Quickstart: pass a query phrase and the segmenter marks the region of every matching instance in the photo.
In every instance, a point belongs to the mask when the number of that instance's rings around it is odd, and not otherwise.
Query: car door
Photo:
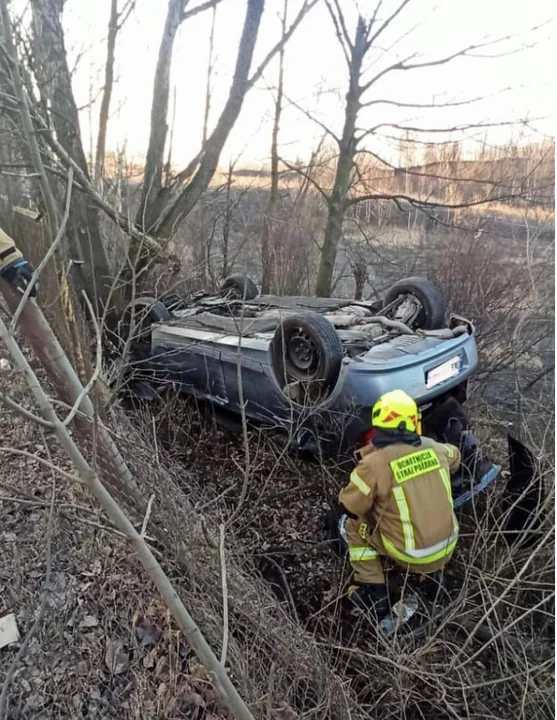
[[[264,372],[261,359],[259,358],[260,352],[250,346],[255,341],[244,338],[240,358],[242,393],[246,415],[254,419],[261,419],[263,410],[261,400],[265,396],[264,387],[267,382],[267,377]],[[240,412],[240,392],[238,378],[238,347],[228,344],[221,346],[221,362],[225,388],[229,409],[234,412]]]
[[[153,363],[163,371],[167,380],[177,384],[183,392],[224,404],[228,402],[224,380],[219,346],[212,334],[181,328],[164,328],[165,332],[157,334],[156,341],[152,349]]]

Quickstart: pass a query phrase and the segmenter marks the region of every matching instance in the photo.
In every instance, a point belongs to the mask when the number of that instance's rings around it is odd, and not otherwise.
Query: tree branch
[[[139,229],[131,219],[115,210],[96,190],[79,166],[63,148],[48,128],[44,127],[44,136],[47,143],[62,163],[67,169],[73,168],[78,183],[74,182],[81,191],[89,196],[97,207],[102,211],[133,239],[144,244],[151,252],[156,254],[161,253],[163,248],[159,242]]]
[[[327,194],[313,178],[299,167],[291,164],[282,157],[280,159],[283,164],[290,170],[295,171],[303,177],[315,187],[325,200],[327,204],[330,204],[330,198]]]
[[[513,89],[509,87],[500,91],[499,93],[471,98],[461,101],[451,101],[440,103],[408,103],[385,99],[374,99],[361,104],[361,107],[364,108],[379,104],[390,105],[403,108],[409,108],[426,109],[433,108],[438,109],[448,107],[457,107],[475,103],[495,96]]]
[[[505,184],[501,181],[482,179],[471,177],[459,177],[440,175],[436,173],[425,172],[421,172],[393,165],[371,150],[364,150],[358,150],[358,154],[365,154],[373,157],[387,167],[397,172],[403,172],[408,175],[427,178],[457,182],[468,182],[476,184],[482,184],[496,187]],[[444,162],[439,161],[431,164],[443,166]],[[379,178],[383,180],[388,178]]]
[[[348,198],[346,202],[347,206],[352,206],[364,201],[372,200],[405,201],[414,207],[418,208],[423,207],[436,207],[450,209],[460,209],[495,202],[504,202],[523,196],[519,193],[510,193],[503,195],[485,198],[477,200],[461,203],[448,203],[420,200],[414,197],[401,194],[373,193],[352,198]]]
[[[305,0],[298,14],[286,32],[269,52],[256,70],[246,83],[250,89],[260,78],[271,60],[288,41],[291,37],[303,19],[316,4],[320,0]]]
[[[222,0],[207,0],[207,1],[192,9],[184,11],[181,17],[182,22],[203,12],[209,9],[214,8],[222,2]]]
[[[334,26],[336,35],[343,52],[347,65],[350,66],[350,51],[353,49],[348,34],[344,35],[338,20],[330,4],[329,0],[325,0],[327,9],[328,10]]]
[[[530,121],[518,120],[512,121],[501,121],[485,123],[472,123],[442,128],[424,128],[402,125],[395,123],[382,123],[372,128],[364,133],[363,137],[369,134],[373,134],[383,127],[396,129],[404,132],[417,133],[443,134],[450,133],[463,132],[469,130],[481,129],[497,127],[505,127],[519,125],[527,125]],[[533,121],[538,120],[541,118],[535,118]]]
[[[96,359],[95,368],[87,384],[82,389],[70,411],[62,423],[66,426],[68,426],[79,410],[83,400],[90,392],[98,378],[102,369],[102,335],[91,303],[86,293],[82,290],[82,295],[89,312],[91,321],[95,330],[96,342]]]
[[[5,446],[0,446],[0,453],[25,457],[37,462],[45,467],[57,472],[63,476],[64,478],[74,482],[82,483],[82,480],[77,475],[73,475],[62,469],[45,459],[37,455],[30,452]],[[51,424],[54,429],[55,424],[53,421]],[[40,423],[40,425],[44,426],[44,421]]]
[[[2,403],[27,420],[34,422],[45,428],[52,429],[53,427],[52,423],[36,415],[19,404],[4,393],[0,391],[0,403]]]
[[[400,13],[404,8],[411,0],[403,0],[399,7],[395,9],[391,15],[386,19],[378,29],[367,41],[367,48],[371,47],[373,44],[379,37],[388,27],[391,23]],[[370,28],[371,30],[371,23]]]
[[[288,97],[289,96],[284,95],[285,99],[294,107],[303,114],[310,120],[316,124],[320,127],[329,135],[340,145],[341,140],[336,134],[321,121],[313,116],[310,112]]]
[[[448,63],[458,57],[466,57],[471,51],[492,45],[505,40],[509,39],[509,35],[505,37],[483,43],[472,44],[453,53],[445,57],[427,61],[412,63],[408,63],[412,58],[416,57],[417,53],[413,53],[404,60],[394,63],[378,73],[361,87],[362,94],[366,91],[382,77],[393,71],[403,71],[429,67],[440,66]]]

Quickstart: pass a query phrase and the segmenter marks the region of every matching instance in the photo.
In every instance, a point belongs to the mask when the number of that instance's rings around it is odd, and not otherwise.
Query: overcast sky
[[[487,99],[464,107],[426,110],[404,110],[387,105],[374,105],[361,118],[361,127],[393,122],[426,128],[439,128],[468,123],[510,121],[529,118],[537,131],[552,134],[555,96],[554,0],[469,0],[460,3],[455,0],[415,0],[408,5],[381,40],[380,46],[370,56],[370,74],[399,59],[418,52],[418,59],[434,59],[489,38],[513,37],[481,51],[482,55],[504,54],[500,57],[461,58],[445,66],[389,74],[375,86],[371,98],[423,103],[457,101],[488,95]],[[108,150],[126,145],[128,155],[141,155],[146,149],[154,72],[166,8],[165,0],[139,0],[119,38],[116,56],[117,78],[109,129]],[[340,135],[346,80],[346,65],[323,1],[310,12],[287,47],[285,65],[285,94]],[[176,91],[176,103],[173,158],[176,165],[184,164],[198,151],[200,143],[209,42],[210,12],[183,23],[175,46],[171,82]],[[66,40],[70,58],[79,60],[73,78],[78,105],[85,106],[102,85],[109,0],[67,0],[65,14]],[[268,162],[273,94],[278,67],[274,62],[248,97],[221,159],[222,164],[241,155],[240,166]],[[211,121],[215,121],[228,93],[247,0],[224,0],[217,11],[215,42],[216,57]],[[281,126],[281,152],[286,158],[307,157],[324,131],[292,106],[286,107]],[[267,0],[256,51],[256,63],[279,37],[282,0]],[[487,132],[489,143],[498,144],[513,138],[536,138],[535,134],[517,127],[467,131],[466,149],[471,152]],[[398,155],[394,129],[385,127],[369,146],[396,163]],[[365,14],[373,11],[375,0],[340,0],[352,31],[357,7]],[[82,110],[83,143],[89,148],[90,119],[95,133],[98,102],[91,111]],[[401,0],[384,0],[381,14],[389,13]],[[302,0],[290,0],[291,18]],[[423,135],[425,141],[449,136]],[[529,30],[549,21],[544,27],[534,33]],[[190,8],[200,1],[191,0]]]

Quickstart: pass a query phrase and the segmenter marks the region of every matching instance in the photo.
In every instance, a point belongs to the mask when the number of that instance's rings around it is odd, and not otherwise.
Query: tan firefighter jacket
[[[413,565],[424,565],[438,561],[453,551],[458,538],[458,525],[453,510],[450,474],[458,469],[461,455],[456,447],[422,437],[420,447],[399,443],[379,449],[370,444],[360,451],[361,460],[351,475],[349,484],[340,492],[339,500],[349,513],[355,515],[366,528],[365,534],[372,544],[374,536],[392,558]]]
[[[13,240],[0,228],[0,272],[14,261],[22,258],[22,254],[16,247]]]

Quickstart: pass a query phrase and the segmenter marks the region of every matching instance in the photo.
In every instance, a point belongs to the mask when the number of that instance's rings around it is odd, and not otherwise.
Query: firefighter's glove
[[[15,291],[23,295],[32,279],[34,271],[33,266],[23,258],[19,258],[0,271],[0,276],[11,285]],[[30,293],[32,297],[36,296],[38,284],[35,283]]]
[[[386,586],[385,584],[362,584],[350,586],[348,590],[348,596],[357,609],[366,613],[370,612],[376,616],[378,620],[385,616],[389,610],[389,601]]]

